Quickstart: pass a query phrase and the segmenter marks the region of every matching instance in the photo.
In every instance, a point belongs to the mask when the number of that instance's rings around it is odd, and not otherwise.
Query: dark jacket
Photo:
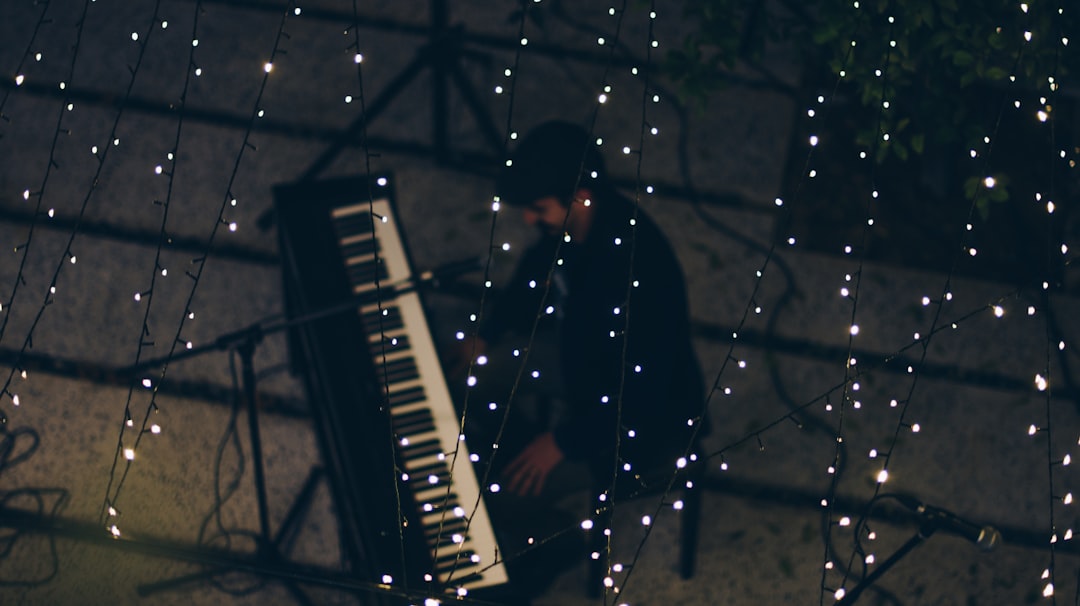
[[[554,433],[557,444],[568,458],[607,462],[615,449],[618,424],[620,462],[630,462],[635,470],[670,461],[686,447],[692,430],[687,420],[700,419],[705,400],[703,377],[691,344],[687,295],[684,278],[676,256],[658,227],[642,211],[635,214],[633,204],[622,196],[614,195],[596,201],[594,218],[585,242],[562,243],[558,238],[545,237],[527,251],[487,321],[481,325],[481,335],[490,341],[506,330],[527,333],[539,311],[549,323],[552,318],[561,334],[561,359],[567,414],[558,420]],[[553,278],[545,302],[542,298],[549,271]],[[555,308],[550,315],[543,313],[549,305]],[[554,264],[557,257],[564,259],[562,265]]]

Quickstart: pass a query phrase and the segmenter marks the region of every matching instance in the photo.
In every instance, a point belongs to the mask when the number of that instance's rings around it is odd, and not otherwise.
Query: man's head
[[[562,232],[564,220],[568,231],[575,237],[583,238],[588,229],[595,195],[604,195],[608,188],[607,176],[602,158],[587,130],[567,122],[556,121],[542,124],[531,131],[521,140],[510,159],[511,163],[502,170],[497,183],[497,193],[501,201],[524,210],[526,221],[537,225],[547,233],[558,234]]]

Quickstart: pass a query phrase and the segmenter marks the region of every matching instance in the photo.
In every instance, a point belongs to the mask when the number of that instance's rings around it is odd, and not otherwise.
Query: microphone
[[[922,521],[924,527],[928,527],[932,530],[943,529],[958,535],[972,542],[982,551],[992,551],[1002,540],[1000,532],[992,526],[988,525],[981,526],[958,516],[946,510],[928,505],[908,495],[894,495],[899,502],[916,513]]]

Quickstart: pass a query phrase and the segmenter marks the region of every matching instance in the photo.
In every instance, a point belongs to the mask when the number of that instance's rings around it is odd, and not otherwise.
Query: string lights
[[[746,430],[745,434],[730,443],[706,453],[688,452],[674,463],[664,494],[658,498],[654,509],[638,518],[638,547],[631,560],[616,556],[614,529],[596,527],[599,516],[578,521],[579,528],[592,532],[602,532],[606,540],[606,548],[591,555],[594,559],[603,561],[605,574],[602,580],[606,598],[628,599],[628,581],[636,570],[641,549],[666,510],[683,510],[683,501],[671,497],[683,471],[696,464],[706,465],[711,472],[727,473],[737,462],[728,460],[733,451],[742,444],[757,445],[758,451],[775,448],[770,432],[789,421],[803,428],[803,415],[822,415],[831,430],[831,458],[821,471],[829,486],[821,495],[820,504],[830,529],[824,537],[825,551],[820,588],[824,600],[842,599],[849,587],[851,572],[858,562],[870,567],[883,558],[872,552],[852,553],[846,564],[836,557],[832,533],[863,533],[857,540],[877,538],[874,533],[847,514],[836,510],[844,469],[842,462],[853,427],[846,421],[856,414],[874,415],[877,420],[896,418],[891,438],[860,452],[874,466],[873,493],[875,497],[897,481],[894,455],[902,454],[907,446],[904,439],[934,430],[931,419],[915,416],[916,390],[931,343],[946,331],[955,330],[988,318],[1003,322],[1019,322],[1024,316],[1046,321],[1046,355],[1044,364],[1027,370],[1032,388],[1045,398],[1045,415],[1016,430],[1026,432],[1040,447],[1045,439],[1047,454],[1047,481],[1049,492],[1049,562],[1041,579],[1042,595],[1049,599],[1055,598],[1055,545],[1072,539],[1073,529],[1056,527],[1063,508],[1071,506],[1074,498],[1063,476],[1071,461],[1071,453],[1064,452],[1054,436],[1053,397],[1061,379],[1054,373],[1053,357],[1067,351],[1066,340],[1050,328],[1051,293],[1056,280],[1054,268],[1067,263],[1070,243],[1054,241],[1041,277],[1038,300],[1026,309],[1015,304],[1014,292],[969,304],[965,312],[956,311],[954,274],[963,262],[983,256],[994,244],[981,240],[980,224],[973,217],[977,204],[1006,183],[991,168],[999,132],[991,131],[982,140],[984,145],[971,147],[969,155],[976,164],[970,171],[978,177],[980,190],[964,223],[955,226],[962,240],[953,263],[938,294],[912,295],[912,302],[932,314],[932,322],[909,332],[911,339],[885,358],[892,361],[905,351],[917,352],[916,360],[907,368],[908,391],[879,404],[863,394],[870,389],[864,381],[885,366],[868,363],[855,353],[858,340],[874,340],[880,337],[867,309],[867,286],[863,279],[871,235],[877,224],[874,210],[880,205],[891,203],[889,190],[880,187],[874,178],[875,162],[881,148],[897,143],[898,135],[888,129],[890,112],[901,109],[901,102],[890,96],[892,52],[897,43],[890,39],[882,62],[870,72],[879,84],[877,137],[858,155],[871,176],[871,189],[860,193],[864,198],[866,213],[861,219],[862,242],[835,242],[834,250],[839,253],[844,268],[842,278],[830,281],[829,292],[837,292],[850,311],[844,322],[835,327],[833,338],[846,340],[846,353],[837,382],[822,392],[800,400],[799,405],[786,413]],[[781,255],[788,251],[800,252],[806,235],[789,230],[789,209],[802,203],[802,188],[810,180],[826,181],[837,177],[813,160],[833,144],[826,132],[815,129],[805,139],[807,157],[799,182],[790,196],[776,197],[773,204],[783,235],[768,250],[752,275],[747,270],[746,277],[753,286],[725,348],[724,356],[715,358],[710,390],[705,406],[721,420],[733,404],[738,385],[730,376],[732,372],[758,369],[747,361],[740,338],[754,318],[780,307],[780,302],[767,295],[766,276],[773,277]],[[150,332],[150,316],[156,294],[163,279],[183,276],[173,268],[166,267],[161,257],[168,241],[167,231],[171,207],[174,203],[173,187],[177,178],[183,178],[183,167],[178,160],[189,83],[204,72],[197,62],[201,33],[199,25],[201,2],[196,2],[189,45],[185,40],[187,55],[184,90],[179,102],[174,139],[163,158],[147,162],[145,168],[163,179],[168,191],[162,200],[154,202],[161,214],[159,235],[153,260],[147,259],[148,275],[137,291],[128,295],[135,307],[141,308],[143,317],[136,336],[135,366],[140,366],[150,348],[163,346]],[[234,194],[239,166],[254,146],[251,140],[253,125],[273,109],[263,107],[262,100],[270,78],[277,77],[291,68],[280,47],[285,39],[287,17],[301,15],[300,8],[291,3],[283,13],[272,51],[250,70],[263,79],[252,108],[249,123],[239,148],[220,208],[210,228],[205,252],[192,260],[182,274],[189,279],[191,288],[168,353],[170,358],[180,349],[192,349],[185,330],[195,318],[194,301],[214,241],[220,230],[234,232],[243,228],[234,209],[240,204]],[[144,463],[140,447],[143,437],[157,435],[168,428],[152,421],[158,408],[157,395],[166,377],[169,362],[165,362],[156,376],[133,377],[128,391],[113,464],[100,518],[109,534],[121,537],[120,511],[121,491],[131,465]],[[661,46],[654,33],[654,23],[657,18],[654,4],[647,15],[648,33],[644,63],[629,70],[642,83],[640,131],[636,141],[597,141],[597,146],[610,147],[636,163],[636,202],[655,192],[642,174],[652,139],[670,131],[653,123],[654,108],[665,103],[665,98],[652,85],[652,53]],[[519,371],[507,401],[469,403],[478,381],[477,367],[486,366],[490,359],[476,351],[471,355],[464,392],[465,409],[461,418],[460,433],[463,437],[468,416],[496,410],[507,415],[516,400],[520,381],[543,382],[549,380],[529,363],[529,348],[515,353]],[[0,303],[0,337],[1,341],[20,286],[25,284],[23,265],[34,240],[34,226],[56,214],[47,202],[46,191],[56,167],[52,153],[43,178],[36,187],[20,186],[22,201],[35,204],[34,219],[26,238],[13,248],[21,257],[20,268],[10,295]],[[513,64],[500,70],[490,93],[508,104],[506,119],[506,144],[516,140],[514,111],[520,82],[520,59],[531,43],[525,31],[530,3],[524,3],[519,18]],[[458,341],[477,336],[480,325],[487,319],[487,291],[494,286],[493,271],[496,255],[511,251],[511,244],[498,238],[496,226],[503,206],[497,198],[485,203],[491,214],[487,256],[478,307],[468,320],[467,327],[457,333]],[[1058,110],[1059,75],[1043,75],[1038,102],[1009,98],[1001,111],[1014,111],[1028,116],[1033,125],[1053,131]],[[89,254],[74,245],[78,226],[95,191],[93,185],[87,192],[75,228],[58,262],[37,316],[67,293],[60,279],[60,268],[69,268]],[[632,304],[637,283],[628,283],[626,304],[611,308],[613,325],[608,336],[623,343],[624,366],[629,374],[649,373],[652,369],[628,357],[626,345],[629,320],[635,310]],[[361,65],[370,60],[360,52],[359,16],[354,11],[354,42],[338,60],[355,64],[359,89],[340,97],[339,102],[351,111],[365,112]],[[1047,223],[1046,238],[1051,243],[1059,231],[1052,227],[1061,219],[1063,196],[1051,181],[1045,189],[1026,201],[1044,210]],[[78,36],[68,76],[55,84],[65,97],[57,118],[53,152],[60,146],[66,119],[76,109],[69,94],[78,73],[75,60],[79,55]],[[625,98],[606,70],[598,85],[592,92],[592,125],[601,109],[607,111]],[[624,18],[630,15],[624,2],[621,8],[611,8],[609,14],[615,20],[611,31],[595,36],[595,44],[612,57],[622,42],[620,36]],[[162,19],[156,9],[150,27],[127,34],[140,51],[140,61],[134,66],[131,82],[135,82],[142,56],[155,31],[176,26]],[[122,114],[123,110],[117,113],[111,134],[89,149],[100,173],[110,153],[120,145],[116,127]],[[3,386],[2,393],[12,406],[27,405],[26,397],[20,399],[16,380],[27,380],[29,375],[20,365],[21,353]],[[814,127],[833,107],[835,89],[832,95],[824,94],[812,99],[804,113]],[[1016,33],[1019,45],[1054,44],[1063,52],[1069,45],[1067,36],[1046,40],[1025,31]],[[31,50],[37,35],[36,30],[13,79],[18,87],[34,82],[36,76],[22,65],[34,55]],[[621,449],[626,441],[636,439],[639,428],[625,428],[619,425],[614,439]],[[620,410],[625,383],[620,383],[618,392],[604,393],[604,403]],[[475,502],[472,507],[444,513],[447,519],[460,516],[466,519],[465,533],[477,508]],[[137,416],[132,406],[141,390],[147,392],[150,400],[144,413]],[[603,499],[603,511],[613,512],[619,507],[613,489]],[[843,66],[835,72],[837,83],[851,79],[856,70],[851,66]],[[1054,165],[1072,163],[1068,150],[1054,148]],[[409,585],[409,580],[387,574],[379,578],[387,586]],[[629,238],[613,240],[612,245],[635,249],[634,229],[629,229]],[[498,554],[498,561],[512,560],[528,551],[528,547]],[[619,461],[612,471],[612,480],[627,469],[633,470],[633,461]],[[480,483],[493,493],[505,489],[489,479],[485,471]],[[537,319],[558,313],[557,305],[547,305],[537,310]],[[25,353],[31,346],[36,319],[20,350]],[[1027,15],[1032,10],[1047,10],[1045,6],[1024,4],[1017,8]],[[365,131],[365,168],[370,175],[372,155],[366,147],[367,135]],[[557,250],[551,265],[552,272],[564,261]],[[4,110],[9,93],[0,102],[0,117],[5,117]],[[891,16],[885,16],[889,26],[903,27]],[[553,281],[549,279],[546,284],[532,284],[535,288],[547,290]],[[44,5],[38,25],[44,22],[49,5]],[[699,427],[701,418],[686,420],[693,427]],[[426,602],[439,603],[438,596],[433,593]],[[849,42],[852,49],[861,48],[854,39]],[[568,232],[563,244],[574,244]],[[855,2],[854,11],[866,12]],[[460,595],[468,593],[462,588],[457,588]],[[857,264],[854,268],[847,266],[852,260]],[[93,4],[87,0],[84,11]],[[873,60],[860,54],[858,59]],[[86,19],[79,19],[80,29]],[[837,583],[829,577],[841,578]],[[549,537],[537,537],[541,542]]]
[[[243,138],[236,155],[223,200],[207,237],[203,254],[191,260],[192,269],[186,270],[185,274],[191,281],[190,289],[173,339],[148,403],[143,413],[139,431],[127,447],[124,441],[125,431],[134,426],[129,402],[125,405],[124,420],[120,429],[117,450],[122,453],[125,462],[122,466],[114,459],[102,507],[103,518],[111,512],[117,511],[122,489],[137,450],[144,436],[148,434],[155,435],[150,419],[158,408],[157,397],[161,383],[165,382],[170,362],[179,347],[190,348],[188,340],[183,337],[185,325],[196,318],[193,302],[209,256],[220,228],[224,226],[231,231],[235,231],[235,223],[226,219],[226,212],[236,205],[237,198],[232,194],[242,161],[248,151],[256,149],[251,140],[255,122],[262,115],[261,102],[270,77],[270,69],[279,54],[283,54],[282,43],[286,38],[285,25],[289,15],[296,15],[294,7],[291,2],[289,7],[282,12],[268,61],[263,65],[261,82]],[[192,44],[187,67],[197,77],[200,73],[194,59],[194,51],[198,46],[198,19],[193,22]],[[164,270],[156,259],[150,280],[152,284],[158,273]],[[146,342],[140,341],[136,356],[140,356]],[[119,532],[116,523],[108,524],[115,535]],[[164,239],[166,215],[163,219],[161,232]],[[155,13],[154,25],[160,23]]]
[[[145,351],[155,345],[151,337],[149,322],[153,300],[152,296],[158,280],[167,276],[167,268],[163,267],[162,254],[168,240],[167,230],[170,205],[173,201],[174,184],[177,172],[177,157],[184,125],[183,110],[195,68],[195,51],[197,44],[188,46],[187,66],[181,98],[181,114],[177,120],[173,144],[166,155],[169,168],[165,170],[161,164],[155,165],[154,174],[166,176],[168,182],[164,201],[155,201],[155,205],[161,206],[161,220],[148,290],[134,294],[135,303],[141,303],[147,297],[143,307],[143,316],[136,347],[134,367],[139,368]],[[127,436],[134,428],[134,415],[132,407],[138,377],[131,378],[123,413],[124,420],[120,427],[116,449],[98,522],[106,524],[113,536],[120,537],[120,529],[115,520],[120,516],[116,506],[124,480],[135,457],[135,450],[148,429],[153,436],[161,433],[161,425],[149,421],[152,412],[157,412],[156,395],[164,378],[164,368],[156,385],[149,377],[141,378],[141,386],[152,391],[140,430],[133,439]],[[202,3],[197,3],[194,11],[191,40],[197,40],[199,18]],[[163,30],[167,27],[166,21],[160,20],[156,9],[152,22],[160,23]],[[185,349],[192,349],[192,342],[184,342]],[[119,456],[122,451],[124,462],[122,471]]]

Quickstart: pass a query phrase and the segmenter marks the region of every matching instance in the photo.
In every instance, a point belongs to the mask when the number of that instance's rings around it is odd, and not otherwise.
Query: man
[[[555,398],[563,405],[545,425],[513,411],[506,426],[500,425],[505,402],[471,404],[465,432],[475,451],[477,442],[469,437],[470,422],[490,429],[480,433],[490,440],[493,426],[503,427],[494,468],[503,490],[522,497],[535,497],[552,490],[551,479],[581,463],[603,487],[617,475],[631,487],[649,472],[670,473],[688,445],[696,425],[704,421],[704,381],[691,344],[686,286],[676,256],[657,226],[611,185],[601,156],[588,131],[566,122],[548,122],[524,136],[497,182],[499,201],[520,209],[526,222],[541,229],[540,240],[524,253],[515,273],[489,313],[480,318],[478,340],[464,344],[474,355],[488,352],[488,346],[509,334],[556,336],[557,367],[562,379]],[[534,341],[522,373],[510,373],[530,385],[546,381],[532,376],[537,347]]]

